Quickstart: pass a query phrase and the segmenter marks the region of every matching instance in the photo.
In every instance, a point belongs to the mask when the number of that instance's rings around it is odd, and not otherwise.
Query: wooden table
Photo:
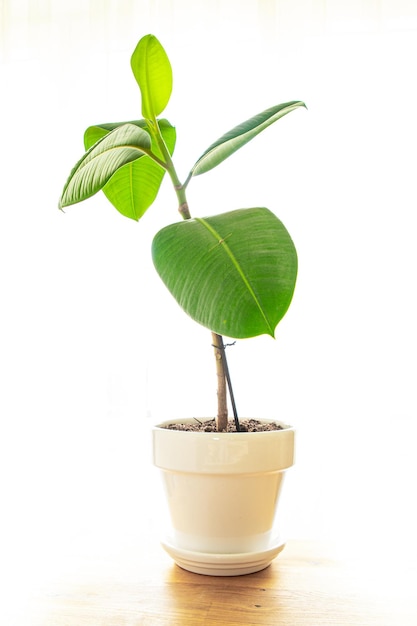
[[[290,541],[270,567],[260,573],[238,577],[208,577],[190,573],[177,567],[155,541],[143,537],[139,545],[130,545],[106,555],[75,556],[67,565],[67,570],[52,581],[29,602],[18,626],[227,626],[256,625],[281,626],[417,626],[416,571],[414,559],[397,553],[394,548],[388,553],[381,551],[376,554],[352,553],[329,543],[306,541]]]

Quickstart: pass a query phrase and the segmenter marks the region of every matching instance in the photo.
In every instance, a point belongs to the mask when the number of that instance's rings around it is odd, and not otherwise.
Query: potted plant
[[[138,221],[156,199],[165,171],[172,181],[181,220],[163,227],[152,240],[152,255],[156,270],[173,296],[188,315],[211,331],[218,384],[218,405],[215,419],[188,419],[160,424],[153,429],[154,462],[162,471],[172,522],[171,535],[162,543],[179,565],[194,572],[225,575],[254,572],[266,567],[283,547],[283,541],[276,533],[274,523],[277,502],[285,470],[292,465],[294,453],[294,429],[286,424],[259,419],[242,422],[238,417],[227,362],[223,336],[238,339],[267,334],[274,336],[275,328],[287,311],[293,295],[297,272],[297,254],[291,238],[281,221],[268,209],[261,207],[237,209],[207,217],[192,217],[186,196],[188,185],[194,177],[211,170],[277,120],[305,104],[299,100],[273,106],[232,129],[211,145],[194,164],[184,183],[179,180],[172,158],[176,140],[176,129],[165,119],[160,118],[170,99],[172,88],[172,68],[166,52],[154,35],[146,35],[139,42],[131,58],[131,68],[141,91],[143,120],[89,126],[84,135],[85,153],[72,170],[63,190],[59,205],[61,209],[84,200],[101,190],[120,213]],[[233,410],[233,420],[228,419],[228,391]]]

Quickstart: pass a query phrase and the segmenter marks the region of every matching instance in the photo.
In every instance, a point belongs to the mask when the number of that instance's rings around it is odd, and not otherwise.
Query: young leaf
[[[131,65],[133,73],[141,91],[142,101],[142,114],[145,119],[153,121],[161,114],[168,104],[172,90],[172,68],[168,57],[164,49],[156,37],[152,35],[146,35],[139,42],[131,58]]]
[[[168,226],[157,233],[153,241],[152,250],[154,264],[161,278],[181,307],[195,320],[218,334],[236,338],[246,338],[264,334],[274,335],[275,327],[287,311],[294,291],[297,272],[297,254],[289,234],[278,218],[265,207],[238,210],[203,219],[188,220]]]
[[[60,208],[85,200],[93,195],[103,187],[117,170],[124,165],[141,157],[150,149],[151,141],[149,134],[143,130],[132,124],[125,124],[109,133],[90,148],[74,167],[65,185],[59,204]]]
[[[115,129],[126,124],[132,124],[137,126],[148,132],[146,120],[142,119],[143,120],[134,120],[121,122],[111,123],[105,123],[89,126],[86,130],[84,134],[84,146],[86,150],[90,149],[94,144]]]
[[[305,107],[304,103],[300,101],[294,101],[281,104],[268,109],[244,122],[234,128],[225,134],[210,146],[201,156],[194,165],[188,177],[200,175],[215,167],[273,123],[282,117],[299,107]]]
[[[154,201],[157,195],[166,170],[149,157],[145,156],[119,168],[104,187],[103,192],[116,209],[123,215],[135,220],[139,220]],[[118,123],[104,124],[89,127],[86,131],[84,137],[85,148],[88,148],[100,138],[122,124]],[[158,124],[165,143],[171,155],[173,154],[176,138],[175,128],[166,120],[158,120]],[[162,160],[163,156],[156,141],[152,140],[151,151]],[[143,120],[137,120],[129,122],[147,130],[147,122]]]

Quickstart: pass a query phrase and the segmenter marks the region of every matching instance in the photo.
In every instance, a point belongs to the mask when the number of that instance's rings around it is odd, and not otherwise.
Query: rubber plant
[[[131,66],[141,93],[143,119],[126,122],[100,124],[88,127],[84,136],[85,153],[73,168],[64,187],[59,204],[60,209],[89,198],[101,190],[118,211],[128,218],[139,220],[156,199],[165,172],[169,174],[176,196],[181,220],[165,227],[156,234],[152,243],[152,256],[156,270],[173,296],[188,315],[211,331],[218,376],[218,406],[216,422],[218,431],[228,430],[227,389],[230,393],[236,426],[239,431],[239,423],[227,366],[223,336],[239,339],[266,334],[273,336],[276,326],[286,313],[293,295],[297,272],[297,253],[291,237],[280,220],[267,208],[259,207],[238,209],[207,217],[192,217],[186,194],[190,180],[214,168],[277,120],[305,104],[298,100],[273,106],[233,128],[208,147],[193,165],[185,181],[179,180],[172,158],[176,141],[176,130],[167,120],[159,118],[168,105],[172,90],[172,69],[167,53],[154,35],[146,35],[138,43],[131,58]]]

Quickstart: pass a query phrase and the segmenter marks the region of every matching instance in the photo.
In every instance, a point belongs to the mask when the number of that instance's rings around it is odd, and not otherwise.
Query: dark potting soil
[[[176,423],[166,424],[161,427],[166,429],[184,431],[199,432],[216,432],[216,426],[215,419],[201,421],[194,418],[196,422],[190,423]],[[283,430],[282,426],[274,422],[269,422],[265,423],[255,419],[244,419],[240,421],[240,432],[257,432]],[[236,432],[236,428],[234,420],[229,420],[228,425],[228,432]]]

